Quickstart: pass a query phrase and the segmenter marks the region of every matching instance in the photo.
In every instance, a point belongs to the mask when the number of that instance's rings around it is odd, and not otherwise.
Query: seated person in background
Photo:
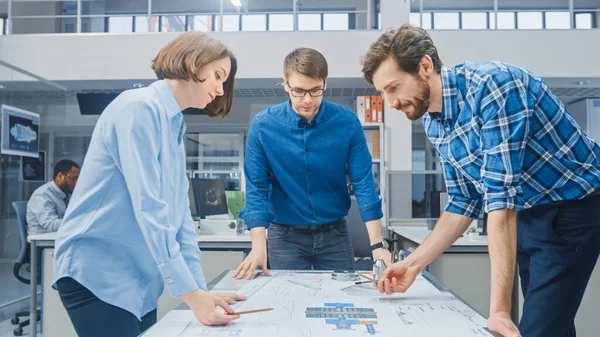
[[[28,226],[28,234],[31,235],[57,231],[62,222],[68,203],[69,198],[73,191],[80,173],[80,166],[72,160],[65,159],[58,162],[54,169],[54,179],[36,189],[29,200],[27,206],[26,219]]]

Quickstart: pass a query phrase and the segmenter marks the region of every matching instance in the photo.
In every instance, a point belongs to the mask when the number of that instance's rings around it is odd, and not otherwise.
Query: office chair
[[[17,216],[20,242],[20,251],[13,268],[13,274],[19,281],[30,285],[30,279],[25,278],[20,275],[20,272],[23,266],[30,264],[30,245],[27,241],[28,229],[26,219],[26,215],[27,201],[19,201],[11,203],[16,212]],[[14,336],[21,336],[23,333],[23,327],[30,325],[29,319],[28,319],[20,323],[20,318],[29,316],[29,311],[23,311],[21,312],[17,312],[11,320],[11,323],[19,326],[13,330]],[[37,318],[40,319],[40,311],[38,310]],[[35,324],[33,328],[38,328]]]
[[[354,250],[355,262],[355,270],[372,270],[373,264],[374,263],[372,253],[370,247],[370,239],[365,224],[361,219],[356,199],[351,199],[351,206],[346,219],[348,229]]]

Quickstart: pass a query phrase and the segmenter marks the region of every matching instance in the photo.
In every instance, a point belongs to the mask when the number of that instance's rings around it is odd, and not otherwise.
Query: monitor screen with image
[[[0,105],[1,115],[1,133],[0,152],[3,154],[37,158],[39,155],[39,134],[40,118],[39,114],[7,105]]]
[[[46,151],[40,151],[38,158],[28,157],[21,157],[21,164],[22,180],[32,182],[46,182],[47,177],[46,174]]]
[[[194,178],[190,180],[194,198],[193,199],[194,204],[192,207],[192,215],[198,218],[206,219],[206,216],[215,215],[228,214],[227,197],[224,186],[223,180],[217,179],[204,179]]]

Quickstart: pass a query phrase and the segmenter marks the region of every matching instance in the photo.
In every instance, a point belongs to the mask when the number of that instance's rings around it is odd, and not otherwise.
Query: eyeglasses
[[[325,89],[319,89],[319,88],[307,90],[302,89],[298,88],[293,88],[288,84],[290,88],[291,93],[293,97],[305,97],[307,93],[308,93],[310,97],[318,97],[323,96],[324,90]]]
[[[77,181],[79,177],[77,176],[73,176],[66,174],[62,174],[69,178],[75,181]]]

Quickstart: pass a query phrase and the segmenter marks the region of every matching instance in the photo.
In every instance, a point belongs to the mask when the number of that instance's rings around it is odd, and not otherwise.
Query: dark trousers
[[[523,313],[519,328],[523,337],[576,337],[574,319],[589,279],[598,259],[600,251],[600,195],[594,195],[581,200],[566,201],[537,206],[517,213],[518,244],[517,253],[517,260],[524,298]]]
[[[354,251],[345,220],[343,219],[332,223],[318,226],[304,227],[271,224],[268,231],[268,259],[271,269],[332,270],[354,270]]]
[[[141,322],[131,313],[123,309],[106,303],[100,300],[95,296],[86,288],[72,278],[61,278],[57,284],[58,289],[61,300],[79,337],[136,337],[146,330],[156,322],[156,309],[150,312],[143,317]]]

